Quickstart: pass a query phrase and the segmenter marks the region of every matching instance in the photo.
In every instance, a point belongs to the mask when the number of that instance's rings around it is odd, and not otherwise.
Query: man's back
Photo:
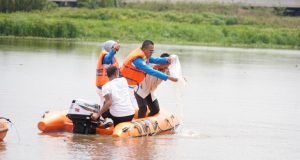
[[[110,112],[113,116],[118,117],[126,116],[134,114],[135,112],[134,108],[130,100],[128,84],[126,79],[124,78],[115,78],[107,83],[103,86],[102,91],[103,96],[110,94],[112,97],[112,104],[110,108]]]

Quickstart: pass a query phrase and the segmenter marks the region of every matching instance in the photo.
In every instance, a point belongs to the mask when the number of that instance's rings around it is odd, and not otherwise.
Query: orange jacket
[[[108,79],[106,71],[107,67],[108,66],[103,65],[103,59],[108,52],[107,52],[104,50],[103,49],[100,53],[99,60],[98,58],[98,63],[96,71],[96,86],[99,88],[101,88],[103,85],[109,81],[109,77]],[[116,66],[118,69],[119,67],[119,65],[117,60],[115,56],[114,59],[114,63],[109,65]]]
[[[120,69],[120,71],[123,77],[125,77],[127,80],[129,85],[136,85],[140,83],[145,77],[146,73],[142,70],[137,68],[132,64],[135,59],[139,57],[144,58],[142,59],[146,60],[146,56],[144,52],[139,48],[138,48],[128,55],[124,62],[123,66]]]

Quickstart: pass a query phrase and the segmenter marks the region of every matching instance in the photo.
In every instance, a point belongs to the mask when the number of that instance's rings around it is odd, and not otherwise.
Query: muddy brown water
[[[4,142],[0,142],[0,159],[6,160],[27,159],[131,159],[172,159],[241,160],[265,160],[284,159],[291,160],[300,159],[300,51],[286,50],[251,49],[238,49],[171,45],[156,45],[156,53],[167,52],[177,54],[180,59],[184,76],[187,80],[186,88],[178,88],[170,81],[164,82],[156,92],[161,107],[174,112],[183,119],[181,125],[177,130],[176,134],[147,137],[122,139],[96,135],[74,135],[70,133],[61,133],[41,134],[36,125],[43,113],[48,110],[67,110],[72,100],[79,98],[97,102],[98,98],[94,87],[95,71],[100,43],[88,43],[44,41],[12,40],[1,39],[0,44],[0,115],[11,119],[13,123]],[[140,44],[122,44],[120,52],[117,56],[122,61],[128,52],[136,48]]]

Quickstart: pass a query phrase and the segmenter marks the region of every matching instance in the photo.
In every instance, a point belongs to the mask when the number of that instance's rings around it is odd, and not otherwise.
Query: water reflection
[[[63,139],[66,143],[66,146],[68,157],[74,159],[114,159],[112,160],[119,159],[154,159],[159,158],[159,155],[164,154],[163,149],[168,146],[172,145],[173,141],[175,137],[165,136],[150,137],[128,138],[113,138],[109,136],[90,135],[70,134],[66,135],[60,134],[50,134],[49,136],[53,138]]]
[[[144,138],[128,138],[124,139],[120,138],[114,139],[110,136],[88,135],[72,135],[66,139],[68,152],[72,158],[79,159],[114,159],[153,159],[154,154],[156,145],[154,139],[149,138],[142,137]],[[84,154],[77,154],[83,152],[84,150]]]
[[[29,39],[9,38],[10,39],[2,38],[0,36],[0,47],[3,52],[8,52],[12,50],[16,51],[20,51],[24,54],[29,54],[33,52],[40,53],[40,54],[45,53],[67,54],[78,55],[87,55],[96,54],[100,51],[101,47],[101,42],[96,43],[82,43],[74,41],[58,40],[48,40],[40,39],[42,40],[33,39]]]
[[[157,145],[154,140],[148,137],[142,137],[140,138],[135,138],[119,139],[113,140],[113,145],[116,146],[116,150],[119,155],[114,155],[114,159],[117,159],[121,157],[127,157],[130,159],[137,159],[141,158],[146,159],[153,159],[155,154],[155,149]],[[126,150],[122,149],[126,146]]]
[[[47,49],[52,48],[52,49],[68,51],[73,49],[76,47],[76,43],[73,43],[76,41],[72,41],[60,40],[62,41],[56,40],[46,40],[40,39],[42,40],[34,39],[30,39],[12,38],[0,38],[0,44],[7,47],[10,46],[16,46],[16,48],[26,48],[29,50],[41,49],[45,48]]]
[[[1,141],[0,142],[0,157],[3,153],[4,155],[6,150],[6,146],[5,142]]]

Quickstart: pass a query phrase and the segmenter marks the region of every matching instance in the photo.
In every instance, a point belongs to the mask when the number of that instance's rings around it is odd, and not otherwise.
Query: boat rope
[[[155,132],[156,132],[156,131],[158,128],[158,122],[156,121],[151,121],[151,123]]]
[[[46,114],[50,113],[48,112],[50,111],[45,111],[45,112],[42,116],[41,118],[45,118]]]
[[[150,120],[141,120],[143,121],[132,122],[135,128],[137,128],[138,131],[140,136],[153,136],[151,135],[156,134],[157,130],[156,132],[158,126],[157,121],[154,121],[154,122]],[[151,130],[151,125],[153,129],[153,133]]]
[[[159,133],[168,131],[170,129],[162,129],[159,125],[157,121],[157,126],[159,130],[156,134]]]
[[[14,128],[17,135],[18,141],[19,144],[20,142],[20,138],[18,130],[15,124],[9,119],[4,117],[0,117],[0,119],[3,119],[10,123],[12,128]]]
[[[151,124],[150,120],[145,120],[144,122],[147,134],[147,136],[151,136],[152,135],[150,127],[150,122]]]
[[[156,135],[157,134],[158,126],[158,122],[153,120],[150,120],[151,125],[152,123],[153,133],[150,135]]]
[[[150,120],[143,120],[139,121],[131,122],[138,131],[140,137],[141,136],[152,136],[157,134],[163,132],[169,131],[170,129],[174,131],[172,132],[175,132],[176,125],[174,121],[175,118],[173,114],[169,117],[171,118],[166,118],[165,120],[168,124],[170,128],[166,129],[162,129],[159,125],[158,121],[149,119]],[[151,130],[151,125],[153,130],[152,132]],[[126,130],[127,132],[127,129]]]
[[[158,121],[154,121],[154,124],[155,128],[154,126],[155,132],[154,131],[153,135],[157,135],[156,134],[161,132],[162,130],[159,126]]]
[[[143,133],[142,127],[141,127],[139,123],[135,122],[131,122],[134,126],[135,129],[136,127],[140,135],[144,134]]]
[[[174,133],[175,131],[176,124],[175,126],[174,117],[175,119],[174,115],[171,115],[170,118],[172,120],[172,124],[169,119],[166,119],[170,126]]]
[[[148,134],[147,131],[148,133],[145,120],[139,122],[141,125],[144,132],[144,135],[147,135]]]
[[[173,132],[175,132],[175,127],[176,127],[175,123],[174,123],[174,115],[171,115],[170,118],[172,120],[172,123],[170,121],[169,119],[166,119],[166,120],[169,123],[170,127],[172,128]],[[173,123],[173,124],[172,124]]]
[[[176,125],[174,121],[175,118],[173,114],[170,116],[170,117],[172,121],[173,125],[173,131],[175,134]]]
[[[147,124],[145,120],[143,124],[145,131],[145,136],[149,136],[150,130],[149,126]]]
[[[10,120],[10,119],[4,117],[0,117],[0,119],[3,119],[10,123],[12,123]]]

